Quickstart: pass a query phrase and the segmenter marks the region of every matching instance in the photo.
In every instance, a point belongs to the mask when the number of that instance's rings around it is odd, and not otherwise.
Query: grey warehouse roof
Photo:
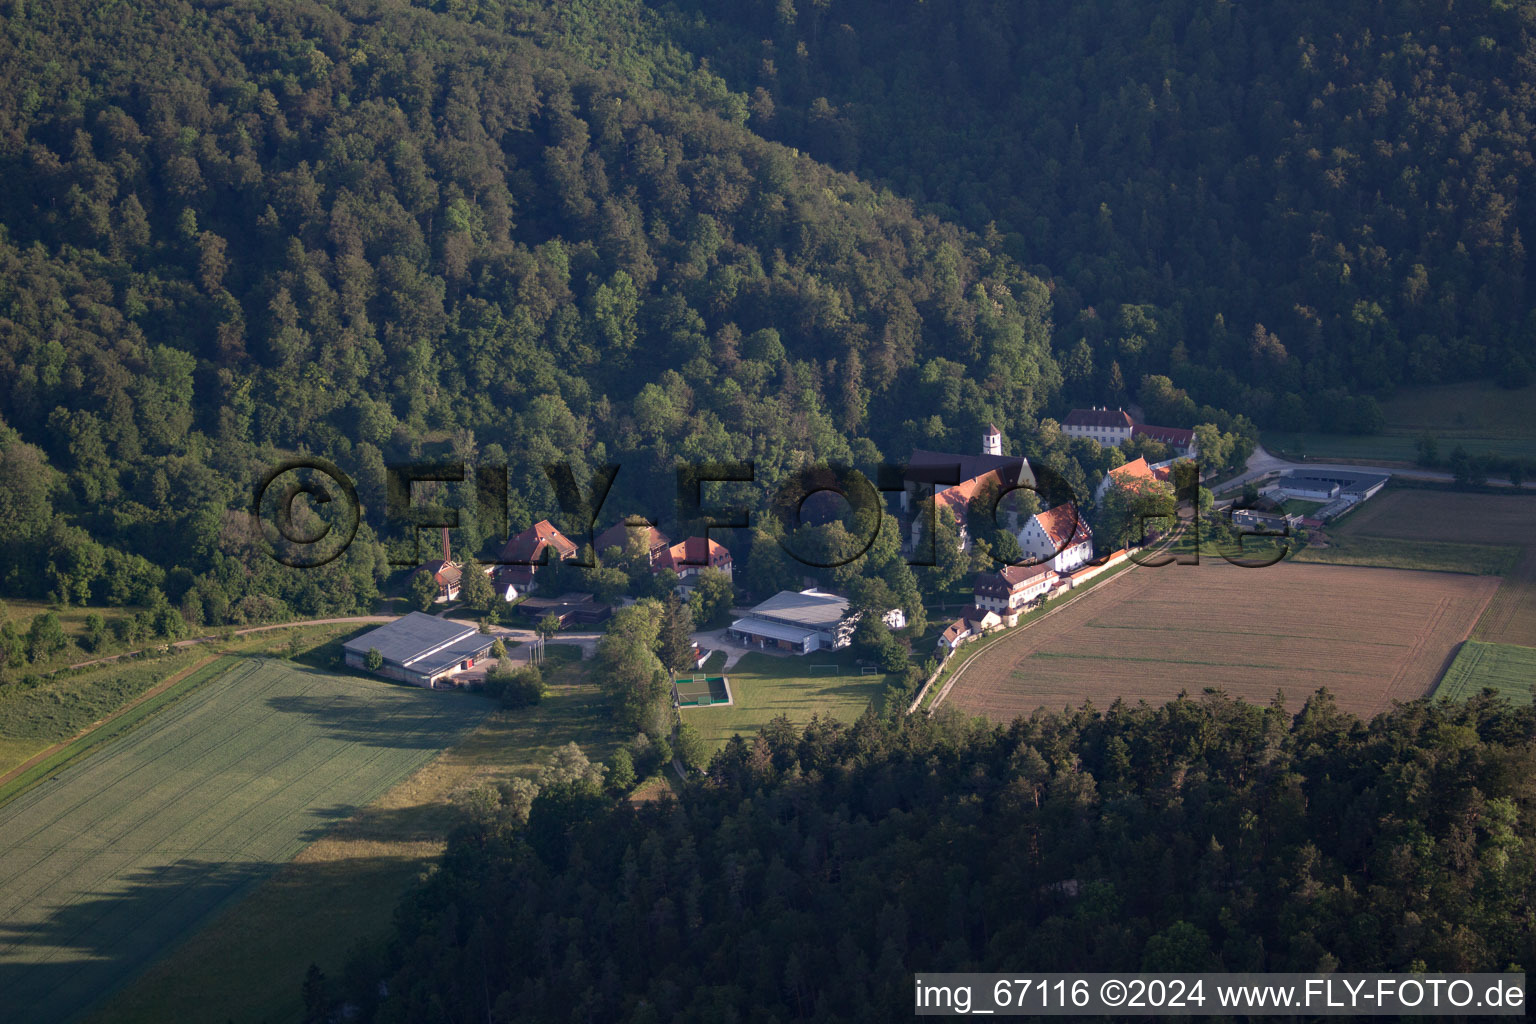
[[[445,647],[411,664],[410,669],[425,676],[431,676],[443,671],[468,658],[479,658],[489,650],[496,638],[492,636],[472,632],[469,636],[457,640]]]
[[[412,661],[464,638],[478,636],[477,628],[419,612],[413,612],[345,643],[343,649],[363,655],[371,648],[377,649],[387,663],[403,666],[409,665]]]
[[[801,593],[790,591],[783,591],[751,609],[751,616],[769,618],[813,629],[829,629],[834,627],[847,615],[848,603],[846,598],[820,593]]]
[[[1281,475],[1277,484],[1316,488],[1318,484],[1329,485],[1338,485],[1344,493],[1362,493],[1384,483],[1389,479],[1386,475],[1327,470],[1328,471],[1308,470],[1300,472],[1293,472]]]

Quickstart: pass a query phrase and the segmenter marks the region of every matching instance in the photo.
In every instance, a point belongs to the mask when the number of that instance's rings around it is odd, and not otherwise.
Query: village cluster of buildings
[[[1076,504],[1069,501],[1024,517],[1002,507],[1006,528],[1015,535],[1025,563],[977,575],[973,582],[974,601],[942,633],[937,643],[941,654],[991,630],[1015,625],[1020,615],[1062,589],[1075,585],[1095,558],[1093,534]],[[991,424],[982,436],[981,455],[974,456],[916,450],[908,470],[909,491],[903,494],[903,509],[911,507],[919,484],[933,484],[937,506],[950,509],[958,525],[962,548],[969,548],[972,532],[965,522],[973,496],[992,486],[1002,493],[1020,487],[1037,488],[1037,479],[1026,458],[1003,455],[1001,432]],[[1073,410],[1061,423],[1065,435],[1095,440],[1101,447],[1116,446],[1136,438],[1147,438],[1169,447],[1175,457],[1149,464],[1143,456],[1108,472],[1094,495],[1098,502],[1111,486],[1134,489],[1145,484],[1172,484],[1174,464],[1198,454],[1193,430],[1137,423],[1125,410],[1095,407]],[[913,517],[910,544],[918,543],[921,524]],[[947,483],[958,466],[960,482]]]
[[[1386,474],[1308,468],[1304,470],[1293,470],[1280,474],[1260,488],[1260,500],[1254,508],[1233,509],[1231,516],[1233,525],[1277,534],[1288,528],[1319,529],[1377,494],[1390,479]],[[1291,500],[1320,503],[1320,507],[1304,513],[1286,512],[1285,505]]]
[[[1005,498],[998,510],[1024,556],[1024,563],[977,575],[973,583],[974,603],[946,628],[938,642],[942,652],[989,630],[1014,625],[1021,614],[1086,573],[1094,573],[1094,535],[1073,501],[1026,514],[1010,507]],[[971,499],[989,487],[999,494],[1038,485],[1027,458],[1004,455],[1001,431],[991,424],[983,434],[980,455],[915,450],[909,462],[900,507],[912,519],[903,546],[910,551],[920,542],[920,519],[915,510],[931,491],[937,507],[949,509],[957,525],[962,549],[971,548],[973,531],[968,521]],[[596,625],[610,616],[611,608],[585,593],[538,594],[541,570],[577,555],[579,546],[544,519],[506,541],[496,565],[484,567],[498,595],[515,605],[518,615],[538,621],[552,617],[562,625]],[[861,618],[844,596],[813,589],[780,591],[732,621],[725,634],[741,646],[800,655],[847,647]],[[489,647],[491,639],[441,618],[415,613],[347,644],[347,664],[360,668],[370,647],[383,655],[382,675],[427,686],[473,666]],[[1073,410],[1062,423],[1063,432],[1108,446],[1144,436],[1168,446],[1178,457],[1151,465],[1141,457],[1108,473],[1095,498],[1111,486],[1136,487],[1145,482],[1169,482],[1175,461],[1195,454],[1194,431],[1136,423],[1125,411],[1096,408]],[[604,530],[594,541],[599,554],[614,548],[643,554],[653,575],[671,570],[685,592],[705,567],[733,573],[731,553],[717,541],[696,536],[674,543],[648,520],[631,517]],[[422,566],[438,585],[438,601],[456,600],[463,584],[463,564],[452,560],[447,529],[442,530],[442,557]],[[893,630],[907,625],[902,609],[882,612],[882,621]],[[1298,481],[1295,486],[1328,489],[1328,481]],[[1346,485],[1334,480],[1336,498]]]

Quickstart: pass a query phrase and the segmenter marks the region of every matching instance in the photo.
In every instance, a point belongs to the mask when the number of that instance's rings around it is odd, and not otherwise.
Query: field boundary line
[[[964,664],[959,667],[935,696],[928,709],[927,714],[933,716],[956,683],[973,664],[990,648],[1004,640],[1021,635],[1027,630],[1103,589],[1103,585],[1129,576],[1140,564],[1132,559],[1124,571],[1118,572],[1100,581],[1101,585],[1093,587],[1075,595],[1026,624],[1022,628],[1003,631],[996,637],[986,642],[969,656]]]
[[[213,654],[200,659],[192,665],[177,672],[103,718],[95,722],[72,737],[47,748],[0,776],[0,805],[8,802],[30,787],[23,786],[12,792],[4,792],[7,787],[31,770],[86,740],[98,731],[147,702],[160,696],[194,674],[228,656],[223,654]]]

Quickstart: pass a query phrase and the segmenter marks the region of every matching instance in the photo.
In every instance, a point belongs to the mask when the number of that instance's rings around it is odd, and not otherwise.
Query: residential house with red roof
[[[638,537],[646,550],[651,568],[655,570],[657,561],[671,545],[670,539],[652,523],[640,516],[629,516],[600,533],[594,540],[596,553],[600,556],[611,548],[617,547],[622,551],[627,551],[632,541]]]
[[[1030,604],[1045,597],[1049,593],[1055,573],[1048,561],[1034,564],[1005,566],[999,571],[976,574],[973,585],[975,607],[997,614],[1005,626],[1015,626],[1020,615]]]
[[[1002,626],[1004,620],[994,611],[973,605],[967,607],[956,620],[949,625],[938,638],[936,646],[939,653],[944,656],[952,652],[961,644]]]
[[[511,601],[531,593],[536,587],[535,575],[541,566],[547,563],[552,553],[555,560],[564,560],[574,557],[578,551],[577,545],[564,535],[547,520],[542,521],[510,538],[500,553],[498,560],[502,564],[493,575],[493,581],[503,592],[506,600]]]
[[[1092,533],[1084,517],[1073,503],[1064,503],[1031,516],[1018,533],[1018,543],[1024,555],[1034,562],[1045,563],[1056,572],[1067,573],[1091,560],[1093,556]]]
[[[732,574],[732,558],[727,548],[717,542],[701,536],[694,536],[666,548],[652,564],[652,573],[659,573],[666,569],[672,569],[682,581],[695,577],[704,567],[715,568],[728,574]]]

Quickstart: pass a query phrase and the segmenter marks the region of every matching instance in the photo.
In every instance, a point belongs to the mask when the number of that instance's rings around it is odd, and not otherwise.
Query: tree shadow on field
[[[120,879],[121,891],[88,892],[49,910],[44,918],[31,922],[0,922],[0,1007],[8,1024],[67,1020],[141,971],[170,944],[188,933],[225,902],[280,866],[269,862],[232,863],[184,860],[171,864],[138,870]]]
[[[495,706],[487,699],[460,693],[424,694],[417,699],[407,700],[398,699],[380,700],[371,696],[342,693],[316,693],[270,697],[266,702],[268,707],[281,713],[301,716],[325,731],[331,739],[397,749],[439,749],[450,745],[462,732],[471,727]]]

